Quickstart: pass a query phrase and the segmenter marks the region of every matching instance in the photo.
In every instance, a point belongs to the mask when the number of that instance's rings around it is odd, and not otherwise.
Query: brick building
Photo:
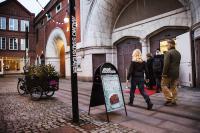
[[[33,23],[35,15],[29,11],[20,3],[16,0],[8,0],[1,3],[0,4],[0,63],[1,61],[0,66],[0,73],[2,73],[4,69],[4,74],[16,73],[20,73],[23,72],[23,68],[25,61],[24,62],[25,54],[25,27],[28,26],[28,30],[29,30],[28,34],[29,38],[28,43],[29,41],[28,48],[28,56],[27,60],[31,61],[30,62],[30,63],[34,63],[35,59],[35,37]]]
[[[69,17],[68,10],[67,12],[68,5],[67,0],[51,0],[44,8],[44,10],[39,13],[36,17],[34,23],[35,30],[36,36],[36,50],[37,58],[36,62],[40,62],[45,59],[46,64],[50,63],[54,65],[61,76],[66,76],[65,71],[68,66],[69,68],[69,63],[66,62],[65,58],[65,54],[69,48],[69,23],[64,22],[64,19]],[[78,0],[76,1],[76,5],[77,13],[76,11],[77,25],[77,42],[80,42],[81,38],[80,37],[80,10],[79,5],[80,1]]]

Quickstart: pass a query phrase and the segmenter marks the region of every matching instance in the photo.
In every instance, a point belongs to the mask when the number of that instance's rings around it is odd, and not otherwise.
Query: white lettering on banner
[[[72,63],[73,69],[73,73],[77,73],[77,66],[76,51],[76,19],[73,15],[72,18],[72,50],[73,64]]]
[[[103,68],[102,74],[103,73],[116,73],[116,71],[115,70],[111,70],[111,68]]]

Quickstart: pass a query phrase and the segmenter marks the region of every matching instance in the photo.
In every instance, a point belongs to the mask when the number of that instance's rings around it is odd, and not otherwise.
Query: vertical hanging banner
[[[72,108],[73,118],[73,122],[78,123],[79,121],[79,115],[78,98],[78,93],[77,76],[77,66],[76,49],[76,25],[75,8],[75,0],[69,0],[69,4],[70,24],[70,54],[71,70],[71,78],[72,100]]]

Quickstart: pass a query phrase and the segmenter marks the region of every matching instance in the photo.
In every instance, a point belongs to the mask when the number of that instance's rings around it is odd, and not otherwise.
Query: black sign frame
[[[101,65],[96,69],[96,70],[93,77],[93,83],[91,95],[90,99],[90,103],[89,108],[88,115],[90,115],[90,108],[93,107],[103,105],[105,105],[106,113],[107,117],[107,121],[110,122],[109,118],[108,111],[105,100],[106,100],[105,98],[102,80],[101,77],[103,75],[117,75],[119,79],[120,89],[122,97],[124,107],[126,115],[127,117],[127,112],[125,104],[124,95],[123,93],[121,84],[119,74],[116,68],[113,64],[109,63],[105,63]]]

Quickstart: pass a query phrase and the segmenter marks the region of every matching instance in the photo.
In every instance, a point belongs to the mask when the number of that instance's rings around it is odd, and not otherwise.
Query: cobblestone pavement
[[[85,133],[89,132],[94,133],[106,133],[110,132],[114,133],[118,132],[127,133],[133,133],[137,131],[131,128],[127,128],[121,125],[113,123],[108,123],[104,121],[96,120],[92,117],[87,115],[87,112],[83,111],[80,112],[80,123],[79,125],[72,123],[71,112],[71,107],[61,101],[57,98],[52,98],[48,99],[44,98],[39,101],[32,101],[28,95],[24,96],[20,96],[16,91],[17,78],[0,78],[0,133],[15,133],[13,132],[19,133],[23,132],[27,133],[36,132],[42,132],[59,133],[63,132],[70,133],[78,133],[80,132]]]

